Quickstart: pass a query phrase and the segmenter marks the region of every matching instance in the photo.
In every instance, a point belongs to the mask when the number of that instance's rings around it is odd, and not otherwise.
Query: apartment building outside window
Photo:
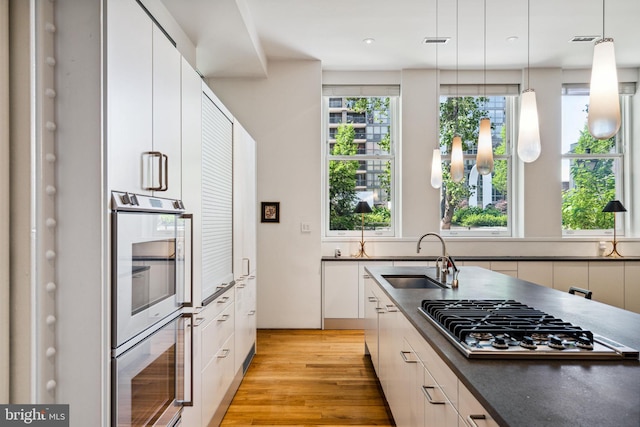
[[[361,215],[352,213],[358,201],[365,200],[374,212],[365,215],[365,236],[394,236],[397,221],[394,201],[396,197],[396,169],[397,119],[399,86],[366,87],[327,86],[322,89],[324,93],[324,119],[325,203],[325,235],[330,236],[347,236],[358,235],[361,231]]]

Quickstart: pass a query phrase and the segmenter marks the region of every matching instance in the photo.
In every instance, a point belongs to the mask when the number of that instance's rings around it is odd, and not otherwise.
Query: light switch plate
[[[301,222],[300,224],[301,232],[304,233],[310,233],[311,231],[311,227],[310,223],[305,222]]]

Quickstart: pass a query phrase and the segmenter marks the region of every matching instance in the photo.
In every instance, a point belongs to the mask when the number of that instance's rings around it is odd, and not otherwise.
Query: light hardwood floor
[[[394,426],[369,358],[364,355],[364,334],[360,330],[259,330],[257,338],[257,353],[222,422],[221,426],[341,426],[345,425]]]

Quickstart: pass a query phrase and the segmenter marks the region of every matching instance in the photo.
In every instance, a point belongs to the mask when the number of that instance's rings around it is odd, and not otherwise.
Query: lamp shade
[[[362,201],[359,201],[355,208],[354,213],[360,213],[362,214],[367,213],[371,213],[372,211],[371,207],[369,205],[366,201],[360,200]]]
[[[528,89],[522,92],[521,101],[520,118],[517,150],[519,158],[524,162],[529,163],[534,161],[540,156],[541,148],[539,126],[537,105],[535,91],[532,89]]]
[[[456,134],[453,139],[452,145],[451,160],[450,168],[451,178],[454,182],[461,182],[464,176],[464,164],[463,159],[462,140],[460,135]]]
[[[494,165],[492,141],[491,136],[491,126],[489,117],[485,117],[480,120],[480,125],[476,163],[476,167],[479,174],[484,175],[490,174],[493,170]]]
[[[442,183],[442,169],[441,156],[440,149],[437,148],[433,150],[432,162],[431,175],[431,184],[433,188],[437,189],[441,187]]]
[[[597,42],[594,48],[594,52],[590,88],[590,94],[588,112],[588,126],[590,134],[597,139],[609,139],[617,133],[620,127],[621,121],[618,86],[618,79],[615,58],[614,43],[612,38],[603,38]]]
[[[608,202],[603,209],[602,212],[625,212],[627,211],[620,201],[616,200],[611,200],[613,201]]]

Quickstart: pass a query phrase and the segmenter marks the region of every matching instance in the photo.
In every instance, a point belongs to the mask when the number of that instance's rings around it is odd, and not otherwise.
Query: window
[[[510,236],[512,227],[511,221],[512,203],[512,149],[514,113],[518,90],[517,85],[480,87],[452,86],[441,86],[440,107],[440,145],[443,162],[443,185],[441,191],[441,217],[440,230],[443,235],[458,236]],[[475,168],[475,159],[480,118],[486,116],[491,119],[494,169],[490,175],[480,175]],[[465,168],[463,180],[459,183],[453,182],[449,176],[452,138],[457,132],[462,136]]]
[[[399,87],[359,87],[324,86],[324,116],[325,204],[325,235],[330,236],[343,236],[360,235],[362,226],[362,216],[353,212],[358,201],[366,200],[373,212],[364,215],[364,233],[368,235],[389,236],[395,235],[396,217],[394,200],[396,196],[396,169],[397,119]]]
[[[598,140],[591,136],[588,130],[587,123],[589,92],[587,85],[564,85],[562,98],[562,226],[564,235],[609,234],[614,225],[613,215],[601,212],[608,201],[616,199],[623,200],[624,180],[623,167],[628,130],[624,119],[629,108],[629,97],[623,94],[635,92],[635,85],[623,85],[621,87],[621,103],[622,123],[618,134],[608,140]],[[620,233],[624,229],[620,223]]]

